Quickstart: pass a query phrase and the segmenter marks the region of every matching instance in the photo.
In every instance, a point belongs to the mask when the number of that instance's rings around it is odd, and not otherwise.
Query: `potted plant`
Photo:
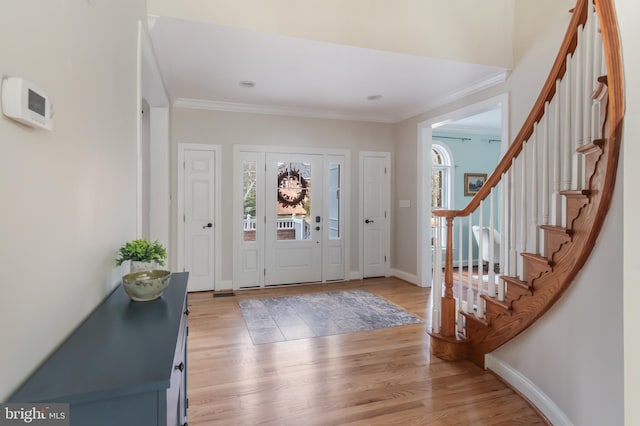
[[[131,272],[157,269],[157,265],[164,266],[167,256],[167,252],[164,246],[157,241],[150,242],[146,239],[137,239],[128,242],[120,248],[116,260],[116,265],[119,266],[127,260],[131,261]]]

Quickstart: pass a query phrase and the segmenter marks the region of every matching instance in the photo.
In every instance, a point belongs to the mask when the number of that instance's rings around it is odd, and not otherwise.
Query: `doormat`
[[[226,297],[231,297],[235,296],[235,293],[233,292],[229,292],[215,293],[214,291],[213,296],[213,298]]]
[[[256,299],[247,299],[238,301],[243,317],[252,340],[255,345],[362,331],[420,323],[420,318],[365,290],[351,290],[326,293]]]

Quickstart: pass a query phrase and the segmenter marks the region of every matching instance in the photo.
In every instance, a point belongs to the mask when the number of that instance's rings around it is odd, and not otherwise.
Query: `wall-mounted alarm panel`
[[[21,78],[10,77],[3,80],[2,85],[2,108],[4,115],[10,118],[32,127],[38,127],[50,130],[53,128],[53,106],[48,96],[41,89],[31,82]]]

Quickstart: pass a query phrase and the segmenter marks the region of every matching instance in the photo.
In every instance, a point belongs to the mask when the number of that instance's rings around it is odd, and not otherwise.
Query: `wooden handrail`
[[[577,0],[570,23],[555,61],[537,100],[522,127],[507,151],[491,175],[463,210],[434,210],[432,215],[446,217],[467,216],[474,212],[479,206],[481,201],[488,197],[492,189],[500,183],[502,175],[510,169],[513,159],[519,155],[526,143],[533,133],[534,124],[540,120],[544,114],[544,105],[554,97],[556,90],[556,81],[564,76],[566,69],[566,57],[569,53],[573,54],[577,46],[578,26],[586,24],[588,7],[590,0]]]

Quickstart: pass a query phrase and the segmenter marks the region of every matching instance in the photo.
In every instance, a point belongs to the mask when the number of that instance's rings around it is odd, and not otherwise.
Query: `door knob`
[[[374,223],[374,220],[371,220],[367,219],[366,218],[365,223],[369,224],[370,223]]]
[[[213,225],[210,221],[207,225],[203,226],[203,229],[210,228],[212,228]]]

